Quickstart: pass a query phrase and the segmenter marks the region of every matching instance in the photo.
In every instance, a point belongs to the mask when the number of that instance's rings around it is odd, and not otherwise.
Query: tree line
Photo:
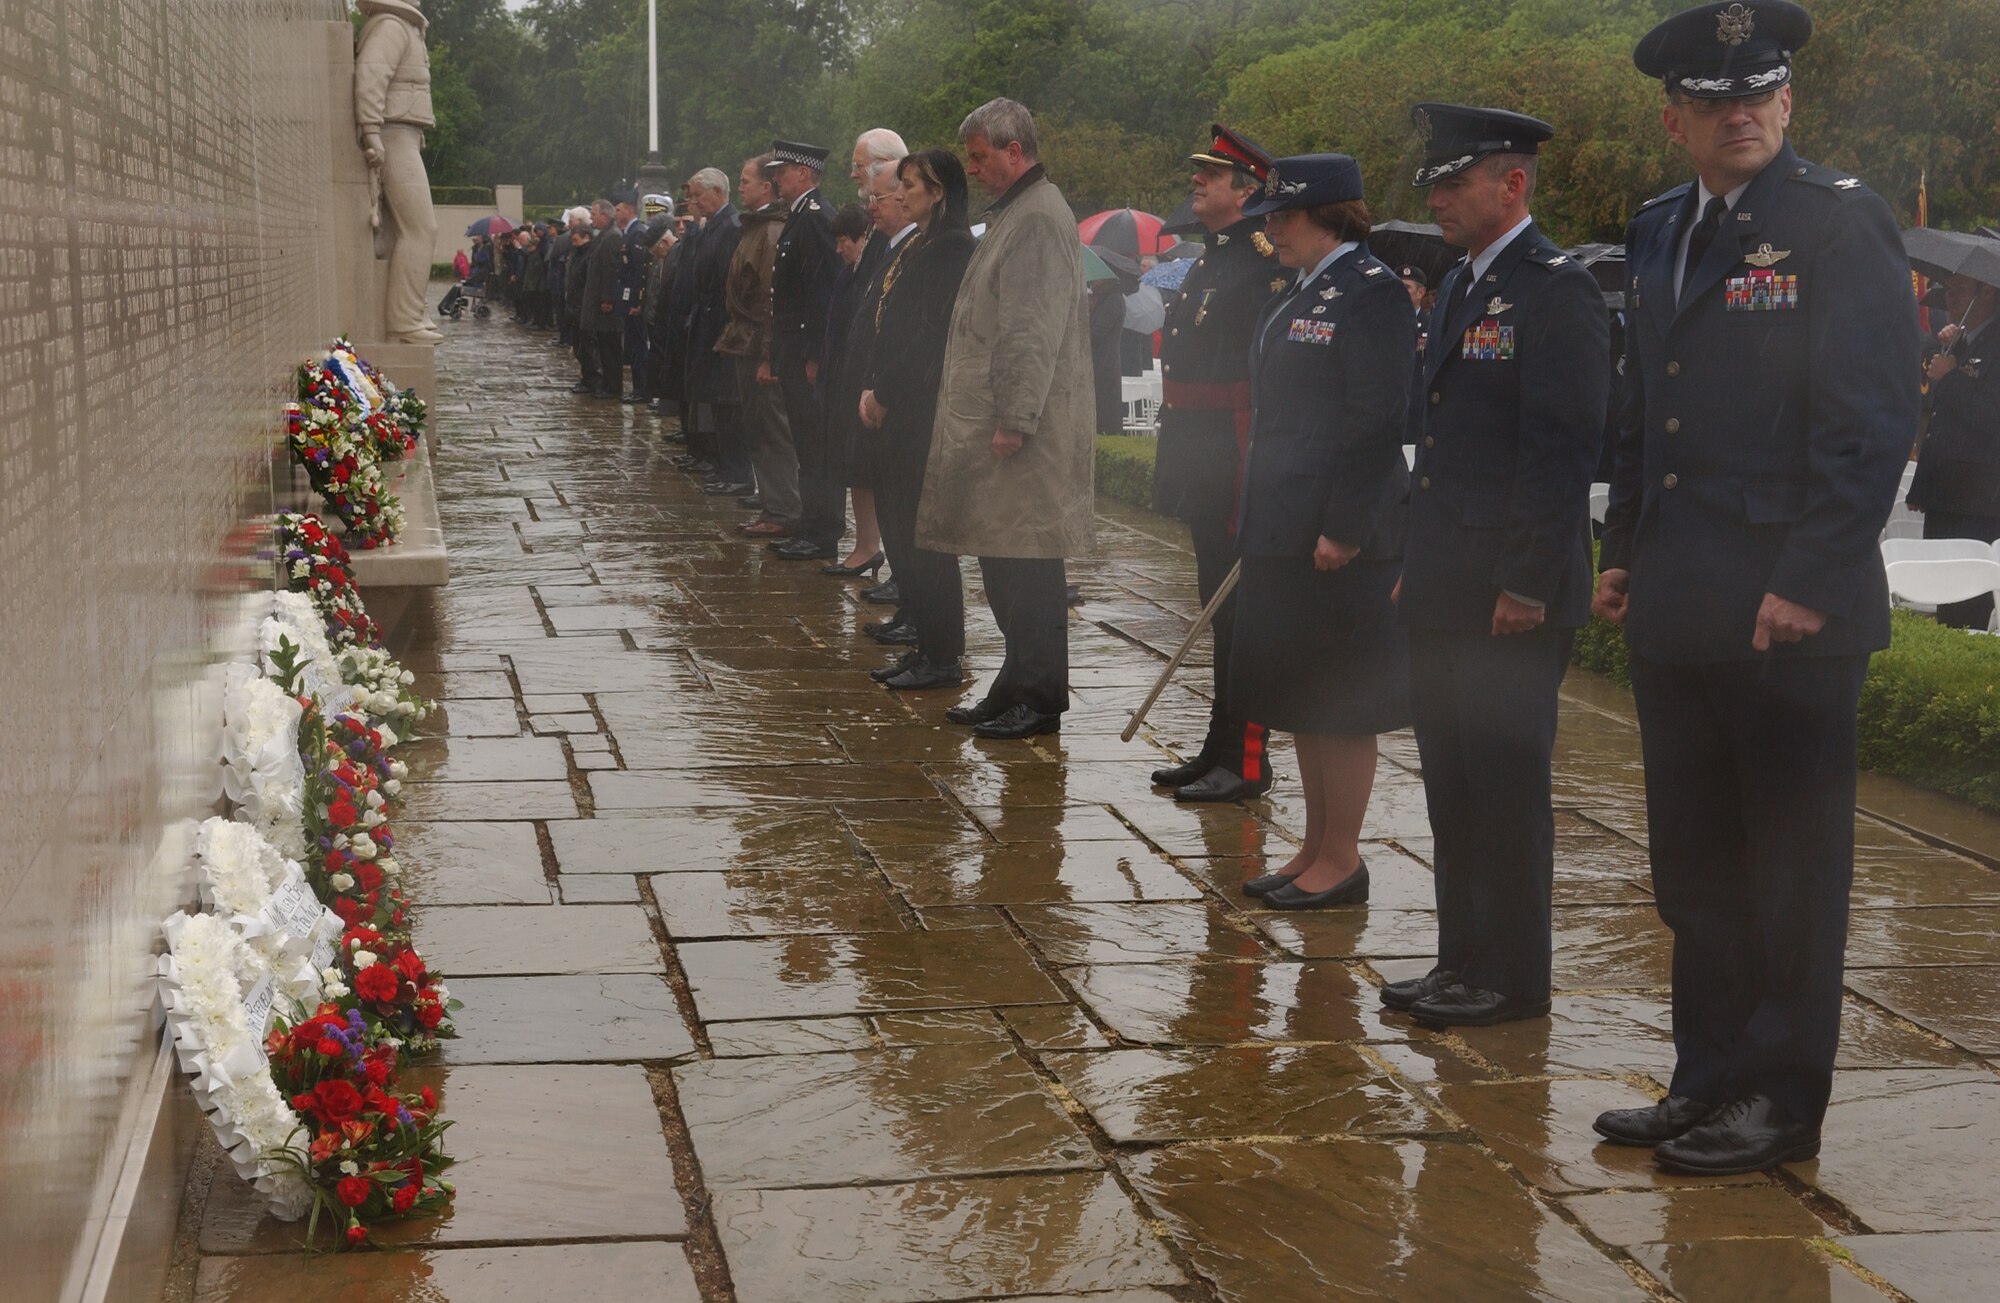
[[[1186,155],[1218,117],[1280,154],[1337,148],[1360,158],[1377,217],[1422,218],[1422,195],[1407,184],[1419,151],[1406,111],[1421,98],[1495,104],[1541,116],[1559,129],[1543,152],[1536,215],[1559,241],[1616,240],[1634,207],[1686,174],[1659,127],[1660,88],[1633,71],[1629,51],[1639,35],[1686,0],[659,0],[661,159],[676,177],[712,163],[729,171],[777,135],[830,145],[837,176],[854,135],[866,126],[894,126],[914,147],[951,143],[964,112],[996,95],[1011,95],[1037,111],[1046,163],[1080,213],[1127,205],[1167,213],[1185,193]],[[524,183],[531,205],[585,200],[634,172],[646,149],[646,0],[534,0],[511,12],[501,0],[427,0],[437,128],[425,147],[435,184]],[[1992,0],[1820,0],[1814,39],[1798,58],[1794,139],[1803,155],[1862,176],[1908,221],[1921,176],[1927,175],[1932,224],[1965,228],[2000,216],[1999,4]]]

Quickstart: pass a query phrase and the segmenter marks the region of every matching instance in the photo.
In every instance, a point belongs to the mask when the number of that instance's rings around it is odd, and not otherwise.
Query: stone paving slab
[[[667,873],[655,875],[650,882],[669,935],[677,939],[905,930],[905,925],[878,872],[862,868],[846,870],[823,868],[712,873]]]
[[[1932,1234],[1892,1234],[1842,1237],[1836,1242],[1862,1264],[1908,1296],[1924,1303],[1985,1303],[1994,1297],[1996,1277],[2000,1277],[2000,1232],[1947,1232]]]
[[[1631,1255],[1685,1303],[1737,1303],[1747,1297],[1822,1300],[1826,1303],[1880,1303],[1882,1294],[1813,1243],[1792,1239],[1738,1239],[1635,1246]]]
[[[649,974],[456,978],[450,988],[464,1006],[454,1017],[460,1037],[443,1043],[442,1060],[448,1064],[667,1060],[694,1054],[696,1047],[681,1018],[673,992],[663,977]]]
[[[282,1257],[208,1258],[200,1266],[195,1303],[264,1303],[280,1297],[290,1303],[359,1303],[399,1299],[435,1303],[547,1303],[551,1299],[617,1300],[621,1303],[700,1303],[701,1295],[680,1244],[643,1242],[324,1255],[302,1261]]]
[[[549,904],[553,898],[533,825],[525,822],[484,822],[472,821],[429,823],[401,821],[393,825],[397,836],[397,854],[409,873],[411,893],[429,905]]]
[[[542,974],[659,972],[665,964],[644,912],[638,906],[578,905],[537,907],[431,907],[419,911],[413,935],[428,960],[441,972],[455,976]]]
[[[913,932],[758,940],[690,942],[677,948],[699,1014],[704,1022],[886,1011],[1061,1002],[1062,995],[1011,936],[990,930],[952,933]]]

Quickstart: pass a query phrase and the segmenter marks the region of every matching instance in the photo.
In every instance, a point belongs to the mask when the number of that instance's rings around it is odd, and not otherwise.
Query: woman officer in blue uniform
[[[1282,264],[1296,274],[1260,316],[1251,344],[1252,419],[1238,519],[1241,567],[1229,692],[1242,714],[1293,734],[1308,806],[1304,845],[1288,864],[1244,886],[1273,909],[1307,909],[1367,900],[1368,876],[1357,846],[1376,767],[1377,735],[1409,725],[1406,649],[1390,597],[1398,575],[1409,478],[1401,449],[1415,322],[1410,299],[1397,275],[1366,248],[1369,223],[1358,164],[1342,154],[1280,158],[1244,214],[1267,216],[1266,232]]]

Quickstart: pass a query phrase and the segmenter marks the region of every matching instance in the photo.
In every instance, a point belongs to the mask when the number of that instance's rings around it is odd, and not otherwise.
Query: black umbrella
[[[1430,287],[1438,286],[1446,272],[1460,259],[1461,252],[1444,243],[1441,229],[1437,225],[1390,220],[1374,225],[1369,238],[1370,251],[1393,267],[1414,266],[1423,271]]]
[[[1622,244],[1590,243],[1568,250],[1573,259],[1592,273],[1602,291],[1608,295],[1616,294],[1621,297],[1625,288],[1626,251]]]
[[[1190,193],[1163,222],[1161,228],[1162,234],[1181,235],[1199,232],[1204,229],[1204,225],[1194,214],[1192,204],[1192,196]]]
[[[1926,228],[1914,228],[1901,232],[1909,263],[1927,275],[1941,279],[1956,276],[1965,276],[1984,284],[2000,287],[2000,240],[1975,234]]]

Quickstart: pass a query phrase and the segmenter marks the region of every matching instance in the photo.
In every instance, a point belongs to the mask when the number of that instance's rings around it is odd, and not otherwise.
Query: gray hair
[[[1537,155],[1497,152],[1485,156],[1476,164],[1486,175],[1495,180],[1502,180],[1509,171],[1518,168],[1525,173],[1525,181],[1522,199],[1524,203],[1532,201],[1537,179]]]
[[[867,170],[868,179],[872,185],[886,179],[894,180],[901,166],[902,158],[876,160],[870,163]]]
[[[975,136],[984,137],[991,148],[1004,149],[1010,144],[1018,143],[1025,159],[1038,159],[1038,146],[1033,116],[1025,106],[1011,99],[1000,97],[992,100],[976,109],[966,117],[959,128],[958,139],[962,145]]]
[[[607,199],[600,198],[593,201],[589,207],[592,212],[602,211],[608,214],[614,210],[614,205]]]
[[[856,146],[862,149],[871,166],[885,162],[896,162],[907,156],[909,151],[902,137],[891,129],[877,127],[863,132],[856,138]]]
[[[721,170],[714,167],[704,167],[691,176],[688,182],[689,189],[727,194],[730,188],[730,181]]]

